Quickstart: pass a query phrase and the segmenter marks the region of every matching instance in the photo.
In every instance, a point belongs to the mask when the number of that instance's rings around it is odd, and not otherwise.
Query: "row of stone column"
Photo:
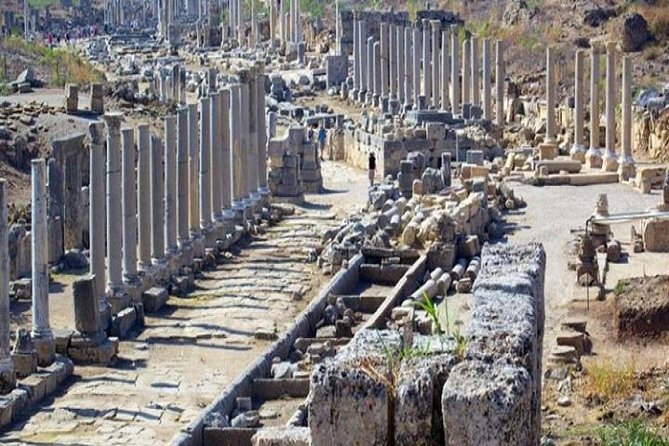
[[[635,171],[631,145],[632,111],[632,56],[622,56],[622,91],[620,97],[616,91],[616,42],[607,42],[603,48],[595,44],[590,51],[591,72],[590,77],[590,141],[587,150],[584,138],[584,112],[585,108],[584,91],[584,68],[585,50],[577,50],[575,56],[574,121],[574,142],[570,152],[571,158],[585,163],[589,168],[600,168],[605,171],[613,172],[618,171],[622,179],[626,180],[633,176]],[[546,75],[546,96],[547,116],[545,141],[554,144],[556,135],[555,108],[555,63],[554,48],[548,47],[546,51],[547,66]],[[600,100],[599,83],[601,79],[600,68],[600,57],[604,49],[606,53],[606,90],[605,103],[606,131],[604,153],[600,147],[600,115],[599,104]],[[621,154],[619,158],[615,151],[616,135],[616,105],[620,101],[622,111],[622,119],[620,129]]]
[[[109,27],[113,29],[118,27],[124,24],[125,18],[124,20],[126,6],[124,0],[105,0],[104,7],[104,24]]]
[[[199,103],[180,107],[176,116],[166,116],[164,141],[151,133],[148,125],[139,125],[136,131],[130,128],[121,130],[122,114],[110,112],[104,116],[107,129],[106,175],[102,151],[104,145],[100,123],[91,124],[91,141],[91,271],[96,279],[96,287],[101,306],[105,308],[107,298],[123,294],[136,281],[140,272],[144,273],[175,266],[184,266],[184,261],[193,261],[193,242],[207,236],[210,243],[226,235],[219,230],[224,226],[224,220],[244,221],[245,212],[267,190],[265,152],[266,140],[264,126],[264,66],[259,62],[254,68],[240,72],[240,83],[231,85],[200,99]],[[106,204],[100,199],[106,176]],[[105,262],[105,233],[92,229],[105,227],[106,219],[106,267]]]
[[[358,98],[362,102],[378,104],[393,111],[398,111],[402,105],[405,109],[433,108],[460,113],[462,103],[480,108],[484,119],[493,120],[492,97],[492,40],[483,39],[481,57],[478,37],[469,37],[462,43],[462,61],[460,61],[459,26],[454,24],[442,32],[442,21],[422,19],[422,31],[417,24],[412,27],[401,24],[381,22],[379,42],[373,37],[368,37],[368,28],[363,14],[356,14],[353,24],[353,86]],[[496,68],[495,72],[496,122],[503,126],[504,45],[502,41],[495,41]]]

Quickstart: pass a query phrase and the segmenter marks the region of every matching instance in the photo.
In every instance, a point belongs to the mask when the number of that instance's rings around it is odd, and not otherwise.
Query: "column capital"
[[[104,140],[104,124],[101,122],[93,122],[89,124],[88,130],[91,141],[91,143],[96,145],[103,144]]]
[[[116,134],[120,133],[121,123],[123,121],[124,117],[123,113],[119,112],[108,112],[103,115],[103,118],[106,124],[109,133],[116,133]]]
[[[441,21],[439,20],[430,20],[430,23],[434,32],[436,30],[438,29],[441,29]]]

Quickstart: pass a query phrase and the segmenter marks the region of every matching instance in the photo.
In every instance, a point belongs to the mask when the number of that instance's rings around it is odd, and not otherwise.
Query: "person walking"
[[[373,152],[369,152],[368,163],[368,174],[370,185],[370,187],[374,186],[375,175],[376,165],[376,160],[375,156]]]
[[[327,135],[327,131],[325,130],[324,126],[321,126],[319,130],[318,137],[320,148],[320,160],[324,162],[324,157],[323,157]]]

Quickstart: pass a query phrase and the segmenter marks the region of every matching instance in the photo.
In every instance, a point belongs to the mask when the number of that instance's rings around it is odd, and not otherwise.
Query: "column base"
[[[538,148],[539,152],[539,160],[551,160],[556,158],[558,154],[558,146],[553,142],[545,142],[540,144],[539,144]]]
[[[108,338],[104,332],[100,332],[95,334],[90,334],[77,333],[70,338],[70,343],[67,352],[67,356],[76,364],[100,364],[105,365],[109,364],[118,353],[119,339],[114,337]]]
[[[130,278],[124,278],[124,285],[126,293],[129,295],[130,299],[133,303],[141,303],[141,295],[143,291],[142,286],[142,282],[137,275]]]
[[[602,157],[602,170],[608,172],[616,172],[618,169],[618,160],[615,152],[606,151]]]
[[[167,259],[163,258],[153,258],[152,261],[152,266],[151,271],[156,283],[164,285],[168,282],[170,277]]]
[[[635,164],[633,158],[630,156],[621,155],[618,168],[619,180],[622,181],[627,181],[634,177],[636,174]]]
[[[585,159],[585,163],[587,168],[594,169],[598,169],[602,167],[602,158],[600,150],[597,148],[591,148],[586,152]]]
[[[11,356],[0,360],[0,394],[4,395],[12,391],[16,384],[15,369],[13,360],[12,360]]]
[[[180,263],[182,267],[186,266],[188,267],[192,266],[194,257],[192,244],[190,240],[186,241],[183,241],[179,247],[178,255],[180,259]]]
[[[107,292],[107,299],[111,307],[111,314],[114,315],[126,308],[130,304],[131,300],[131,296],[123,286],[122,288],[110,289]]]
[[[386,114],[384,113],[388,113],[389,109],[389,99],[386,97],[380,97],[378,106],[381,113]]]
[[[36,333],[31,333],[32,340],[37,356],[38,367],[47,367],[53,363],[55,359],[56,347],[55,339],[52,332],[38,334]]]
[[[574,144],[571,149],[570,152],[570,158],[571,160],[580,161],[581,163],[585,163],[586,157],[586,153],[585,148],[581,145]]]
[[[203,258],[205,251],[205,244],[203,234],[200,232],[193,232],[191,235],[191,242],[192,248],[193,258]]]
[[[394,114],[394,115],[399,113],[400,109],[400,100],[394,98],[389,100],[389,109],[390,113]]]
[[[205,252],[206,250],[215,246],[216,242],[216,234],[213,225],[208,224],[202,228],[202,234]]]

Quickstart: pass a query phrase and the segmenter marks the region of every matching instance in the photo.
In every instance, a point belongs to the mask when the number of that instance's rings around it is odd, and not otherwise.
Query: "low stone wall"
[[[360,253],[349,261],[348,268],[341,269],[311,303],[300,315],[289,331],[282,336],[261,356],[255,361],[202,412],[199,417],[173,438],[170,444],[174,446],[207,446],[204,432],[212,415],[216,413],[226,416],[232,412],[237,397],[251,394],[254,379],[268,377],[274,357],[286,358],[297,337],[306,337],[315,331],[316,325],[320,320],[329,295],[344,295],[350,293],[359,280],[359,270],[364,258]]]
[[[344,446],[354,444],[385,446],[392,437],[396,444],[440,444],[463,446],[486,444],[504,446],[540,445],[541,364],[544,323],[544,292],[545,254],[540,244],[514,246],[504,245],[486,246],[482,253],[481,269],[474,288],[474,308],[469,328],[466,351],[455,339],[446,336],[412,336],[393,330],[362,330],[332,359],[318,366],[312,374],[308,418],[312,445]]]
[[[485,247],[482,256],[481,271],[474,285],[474,309],[470,323],[468,348],[463,362],[454,367],[443,389],[442,406],[446,445],[469,446],[488,444],[515,446],[528,445],[539,445],[541,429],[540,413],[542,370],[541,362],[544,327],[544,282],[546,259],[543,247],[537,244],[515,246],[499,245]]]

